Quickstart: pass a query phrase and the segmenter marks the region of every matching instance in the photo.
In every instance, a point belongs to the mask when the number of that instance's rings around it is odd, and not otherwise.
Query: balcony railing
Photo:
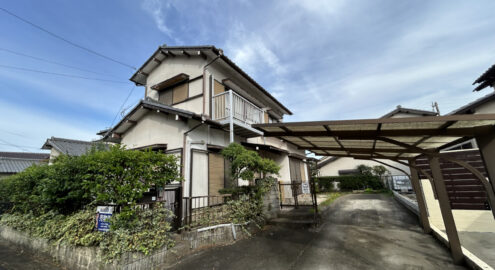
[[[243,122],[247,124],[256,124],[264,122],[264,111],[246,99],[237,94],[231,90],[213,96],[212,110],[212,114],[213,120],[221,121],[224,120],[229,121],[231,117],[235,119]],[[231,115],[231,111],[233,114]]]

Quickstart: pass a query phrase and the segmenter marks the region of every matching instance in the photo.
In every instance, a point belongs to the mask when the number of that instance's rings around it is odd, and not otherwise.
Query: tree
[[[385,175],[386,175],[390,173],[384,166],[380,165],[376,165],[372,167],[372,170],[373,174],[381,178]]]
[[[250,181],[254,180],[254,179],[257,174],[262,180],[267,178],[271,174],[278,174],[280,168],[273,160],[260,157],[258,153],[254,151],[245,149],[243,146],[237,143],[231,143],[228,147],[224,148],[221,153],[230,163],[231,180],[233,184],[237,184],[239,179]]]

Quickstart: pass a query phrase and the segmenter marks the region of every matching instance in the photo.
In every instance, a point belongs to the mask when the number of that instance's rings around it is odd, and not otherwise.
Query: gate
[[[281,208],[286,207],[292,207],[296,208],[303,207],[313,207],[317,212],[317,204],[315,191],[314,180],[310,179],[309,181],[301,182],[303,181],[283,182],[279,182],[280,204]]]
[[[172,224],[173,229],[176,230],[181,227],[182,215],[182,188],[179,186],[166,186],[163,192],[161,197],[161,201],[165,203],[165,207],[174,213],[174,218]]]

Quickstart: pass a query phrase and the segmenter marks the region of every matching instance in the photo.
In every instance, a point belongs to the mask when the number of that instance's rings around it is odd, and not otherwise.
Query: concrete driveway
[[[252,238],[240,241],[232,245],[207,250],[188,257],[171,269],[359,269],[466,269],[453,264],[447,249],[436,241],[432,236],[423,234],[416,217],[412,215],[391,197],[386,195],[353,194],[344,196],[338,199],[325,211],[321,227],[311,230],[279,228],[270,228],[256,235]]]

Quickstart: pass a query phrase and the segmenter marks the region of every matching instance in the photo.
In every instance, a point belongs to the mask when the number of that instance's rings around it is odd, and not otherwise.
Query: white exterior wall
[[[158,99],[158,91],[152,90],[150,87],[165,80],[182,73],[189,75],[190,79],[194,78],[198,76],[202,75],[203,67],[206,63],[204,59],[200,57],[195,57],[178,56],[174,57],[168,57],[158,66],[151,72],[147,78],[146,87],[146,95],[154,99]]]
[[[153,111],[151,111],[141,118],[136,125],[135,125],[124,134],[120,143],[129,148],[137,148],[154,144],[167,144],[167,149],[183,148],[183,139],[182,135],[187,129],[186,123],[180,120],[175,120],[175,115],[167,115]]]
[[[475,114],[486,114],[495,113],[495,101],[491,101],[484,104],[479,106],[480,107],[475,108]]]
[[[379,165],[383,166],[388,170],[389,170],[392,175],[405,175],[404,173],[398,170],[389,167],[374,161],[368,160],[356,160],[352,158],[348,157],[341,157],[327,164],[319,169],[319,176],[339,176],[338,170],[347,170],[356,169],[357,166],[363,164],[369,166],[374,166]],[[410,173],[409,167],[389,160],[379,160],[381,161],[404,170],[408,173]]]

